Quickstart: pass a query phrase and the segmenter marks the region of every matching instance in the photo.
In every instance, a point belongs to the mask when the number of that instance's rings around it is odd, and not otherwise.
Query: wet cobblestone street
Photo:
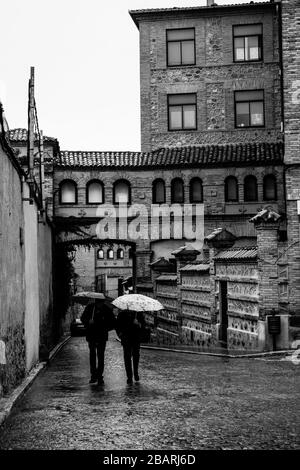
[[[127,386],[121,346],[111,334],[106,351],[105,386],[89,385],[88,348],[84,338],[72,338],[58,354],[50,366],[41,373],[0,430],[0,449],[169,449],[299,449],[299,366],[287,361],[277,360],[271,361],[255,359],[230,359],[162,351],[142,350],[140,368],[141,383]]]

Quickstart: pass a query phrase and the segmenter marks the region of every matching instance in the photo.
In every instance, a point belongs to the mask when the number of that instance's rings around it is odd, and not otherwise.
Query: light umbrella
[[[127,294],[120,296],[111,303],[116,307],[121,310],[126,310],[138,312],[150,312],[162,310],[164,309],[164,306],[157,300],[150,297],[145,296],[141,294]]]
[[[111,307],[110,301],[113,299],[109,297],[102,293],[89,291],[84,291],[82,292],[76,293],[76,294],[72,296],[73,301],[82,305],[86,305],[93,300],[97,300],[105,301],[106,305]]]

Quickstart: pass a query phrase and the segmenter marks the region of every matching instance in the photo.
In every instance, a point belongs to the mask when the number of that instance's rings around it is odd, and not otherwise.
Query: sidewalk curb
[[[162,351],[190,354],[210,356],[219,357],[223,357],[235,359],[244,358],[249,358],[272,357],[277,356],[288,355],[293,354],[294,350],[290,350],[271,351],[258,353],[240,354],[239,355],[227,354],[199,351],[188,350],[168,348],[156,346],[141,345],[141,348],[146,349]]]
[[[41,362],[34,366],[19,386],[17,386],[7,398],[5,397],[0,398],[0,428],[13,410],[13,409],[26,392],[31,386],[39,374],[48,364],[48,362]],[[49,361],[51,361],[66,343],[70,340],[71,336],[65,338],[53,348],[49,354]]]

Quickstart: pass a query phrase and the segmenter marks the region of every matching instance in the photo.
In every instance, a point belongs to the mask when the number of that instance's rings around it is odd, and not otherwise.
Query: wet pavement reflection
[[[87,344],[84,338],[72,338],[59,353],[49,367],[42,372],[4,425],[0,430],[0,449],[209,449],[299,449],[299,367],[291,362],[275,361],[270,362],[253,359],[233,359],[149,350],[141,350],[140,376],[142,382],[127,386],[123,362],[122,348],[112,333],[106,347],[105,386],[89,385],[89,365]]]

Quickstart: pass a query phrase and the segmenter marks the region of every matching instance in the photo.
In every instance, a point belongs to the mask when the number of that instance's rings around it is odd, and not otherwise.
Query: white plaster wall
[[[37,248],[38,244],[37,235],[37,209],[35,204],[30,205],[28,201],[23,201],[24,219],[24,236],[25,258],[25,340],[26,362],[26,369],[29,370],[38,362],[39,356],[39,328],[40,324],[39,313],[39,292],[38,269],[38,263]],[[24,185],[24,198],[29,197],[29,189],[27,185]]]

